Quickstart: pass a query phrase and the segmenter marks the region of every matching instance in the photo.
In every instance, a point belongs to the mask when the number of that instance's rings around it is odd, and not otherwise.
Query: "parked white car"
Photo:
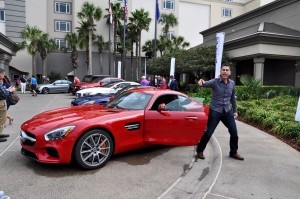
[[[127,81],[122,81],[124,82],[115,82],[107,84],[101,87],[99,87],[89,88],[77,91],[75,97],[76,95],[76,98],[93,95],[100,94],[106,94],[115,93],[119,90],[130,85],[140,85],[139,83]]]

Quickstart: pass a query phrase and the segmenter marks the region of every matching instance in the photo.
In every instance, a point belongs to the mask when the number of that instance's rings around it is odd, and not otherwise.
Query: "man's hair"
[[[0,69],[0,73],[5,73],[5,70],[1,68]]]
[[[221,70],[223,67],[229,67],[230,70],[232,68],[228,65],[225,64],[221,66]]]

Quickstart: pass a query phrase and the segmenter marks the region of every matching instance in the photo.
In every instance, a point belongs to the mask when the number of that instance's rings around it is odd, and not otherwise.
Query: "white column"
[[[260,79],[262,84],[263,84],[264,68],[264,64],[265,58],[263,57],[258,57],[253,59],[254,61],[254,74],[253,74],[255,79]]]

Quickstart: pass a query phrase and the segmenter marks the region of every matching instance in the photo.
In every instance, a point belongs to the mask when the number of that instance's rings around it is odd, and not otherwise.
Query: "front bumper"
[[[51,141],[46,141],[43,136],[36,136],[32,134],[29,132],[24,132],[20,134],[20,143],[22,147],[21,152],[24,155],[29,158],[42,163],[57,164],[68,164],[71,162],[72,156],[73,142],[70,140],[66,139]]]

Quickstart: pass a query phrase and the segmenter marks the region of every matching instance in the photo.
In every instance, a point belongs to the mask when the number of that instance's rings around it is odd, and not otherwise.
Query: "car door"
[[[62,80],[62,92],[68,92],[69,88],[69,82],[66,80]]]
[[[202,104],[184,96],[170,94],[172,95],[163,95],[157,98],[150,109],[145,111],[144,136],[144,142],[152,144],[173,145],[191,146],[197,144],[203,134],[206,127],[207,121],[207,112]],[[158,107],[160,103],[165,103],[168,110],[158,111]]]
[[[63,85],[62,80],[58,80],[56,81],[55,82],[55,86],[56,92],[63,92]]]

